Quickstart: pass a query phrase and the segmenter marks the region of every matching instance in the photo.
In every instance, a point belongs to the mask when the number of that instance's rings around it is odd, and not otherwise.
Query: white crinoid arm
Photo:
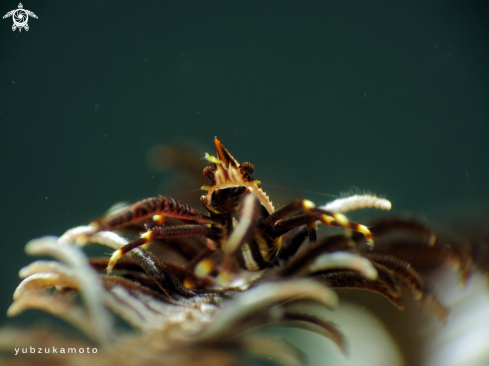
[[[336,213],[344,213],[355,210],[366,208],[378,208],[384,210],[390,210],[392,206],[391,202],[385,198],[381,198],[371,194],[365,194],[361,195],[355,195],[347,197],[337,199],[324,205],[319,208]]]
[[[90,265],[86,256],[80,248],[72,245],[59,245],[56,237],[47,237],[31,240],[26,246],[26,253],[32,255],[51,255],[60,262],[46,261],[38,261],[22,269],[20,273],[21,277],[26,277],[17,288],[14,295],[14,301],[8,310],[7,315],[14,316],[29,308],[34,308],[44,310],[61,317],[81,330],[95,342],[108,346],[112,343],[113,329],[112,317],[104,305],[103,301],[106,291],[100,278]],[[79,291],[84,306],[75,303],[61,297],[53,296],[42,290],[56,286],[73,288]]]
[[[12,16],[15,10],[13,10],[9,12],[4,15],[3,18],[4,19],[8,17]]]

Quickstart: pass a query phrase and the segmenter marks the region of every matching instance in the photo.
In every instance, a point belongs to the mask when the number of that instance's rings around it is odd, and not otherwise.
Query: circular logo
[[[28,20],[28,15],[25,9],[17,9],[13,14],[12,18],[14,23],[18,28],[22,28],[23,27],[27,24]]]

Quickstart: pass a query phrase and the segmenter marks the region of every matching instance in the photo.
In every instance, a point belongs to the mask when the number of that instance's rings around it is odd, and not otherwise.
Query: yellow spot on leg
[[[369,229],[365,226],[363,225],[359,225],[358,227],[358,231],[362,233],[366,238],[368,244],[370,245],[371,249],[373,249],[374,243],[373,236]]]
[[[119,249],[114,252],[109,261],[107,268],[107,274],[109,274],[110,275],[117,261],[118,260],[123,256],[122,251],[123,250]]]
[[[312,201],[306,200],[304,200],[302,201],[303,209],[307,212],[316,207],[314,203]]]
[[[145,233],[141,235],[141,238],[146,239],[147,243],[150,243],[153,239],[155,235],[155,233],[154,232],[150,230]]]
[[[333,217],[337,224],[341,226],[344,230],[347,237],[351,237],[352,233],[352,229],[351,231],[349,220],[346,217],[346,216],[340,213],[335,213]]]
[[[320,221],[324,224],[328,226],[331,226],[334,221],[335,221],[334,218],[331,217],[326,215],[321,215],[319,218]]]
[[[349,228],[349,221],[346,217],[346,216],[340,213],[335,213],[334,216],[335,221],[342,227],[345,228]]]

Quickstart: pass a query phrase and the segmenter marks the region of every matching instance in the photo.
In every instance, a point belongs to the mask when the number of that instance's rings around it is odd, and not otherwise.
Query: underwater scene
[[[0,5],[0,89],[2,226],[4,234],[0,264],[0,364],[5,365],[90,365],[334,366],[481,366],[489,364],[489,50],[489,4],[479,1],[256,1],[248,0],[52,1],[3,1]]]

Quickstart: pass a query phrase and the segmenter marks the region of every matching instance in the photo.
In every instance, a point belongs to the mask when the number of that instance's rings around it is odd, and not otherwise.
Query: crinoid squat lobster
[[[373,234],[384,242],[391,243],[390,232],[397,236],[404,233],[418,238],[426,247],[433,247],[435,238],[425,225],[416,220],[392,218],[373,225],[370,230],[366,226],[351,222],[343,214],[349,211],[369,207],[390,210],[391,204],[388,200],[367,194],[340,198],[321,207],[317,207],[310,201],[298,198],[276,210],[258,182],[253,178],[254,166],[248,162],[239,164],[219,140],[214,138],[217,156],[206,155],[206,159],[215,166],[205,168],[203,173],[211,182],[201,188],[208,193],[200,198],[207,215],[174,199],[161,196],[144,200],[112,212],[88,225],[69,229],[58,241],[59,245],[76,242],[80,245],[90,242],[99,243],[116,249],[111,258],[91,258],[90,264],[99,270],[106,267],[109,274],[115,269],[121,273],[132,272],[124,278],[136,282],[130,286],[143,286],[164,294],[167,299],[176,304],[218,302],[227,297],[228,291],[242,291],[269,281],[276,282],[303,277],[312,277],[332,288],[362,289],[378,293],[389,299],[397,308],[402,309],[401,288],[407,289],[417,299],[430,304],[440,318],[446,319],[446,309],[426,290],[421,277],[408,262],[384,252],[373,249]],[[170,260],[163,260],[145,248],[151,241],[170,243],[170,250],[185,252],[186,262],[182,265]],[[327,237],[318,241],[316,235],[317,222],[343,228],[346,234]],[[128,241],[115,232],[142,228],[141,223],[149,228],[136,240]],[[187,240],[193,237],[204,237],[207,244],[202,243],[192,249]],[[307,238],[312,245],[302,248]],[[132,260],[121,258],[128,253]]]
[[[156,239],[166,239],[180,237],[202,236],[207,239],[208,253],[219,249],[224,255],[220,268],[220,282],[227,282],[235,260],[241,268],[250,271],[257,271],[276,265],[279,260],[294,254],[301,242],[300,240],[292,241],[297,244],[283,248],[282,236],[294,229],[307,226],[311,240],[315,237],[315,223],[319,221],[326,225],[343,227],[348,234],[352,230],[362,233],[368,242],[373,245],[372,235],[367,227],[350,221],[341,213],[318,208],[309,200],[297,199],[276,210],[269,198],[260,187],[260,183],[251,176],[254,170],[253,164],[246,162],[239,164],[216,136],[214,140],[217,157],[206,154],[206,159],[215,165],[204,168],[203,174],[210,180],[210,184],[202,187],[208,193],[200,198],[207,215],[203,214],[194,208],[175,199],[162,196],[143,200],[91,223],[88,230],[79,232],[75,230],[64,235],[72,240],[74,233],[78,241],[89,240],[90,235],[102,231],[118,230],[145,219],[153,218],[155,226],[143,233],[140,238],[129,243],[116,251],[109,261],[107,269],[109,274],[119,259],[127,253]],[[195,265],[198,276],[208,275],[215,267],[203,254],[201,260]],[[186,224],[169,226],[162,225],[167,217],[183,220]],[[144,263],[143,268],[152,268],[152,263]]]
[[[206,155],[206,159],[215,165],[204,169],[204,175],[211,183],[203,188],[208,193],[200,198],[206,214],[188,205],[166,197],[150,198],[112,212],[88,225],[72,228],[59,238],[47,237],[31,241],[25,248],[28,254],[53,256],[61,262],[39,260],[22,269],[19,276],[26,277],[17,288],[8,315],[13,316],[29,308],[41,309],[62,317],[80,329],[93,340],[110,348],[117,337],[108,308],[145,335],[139,341],[147,345],[149,339],[162,339],[157,344],[158,361],[162,357],[160,353],[178,349],[187,355],[187,350],[214,347],[227,350],[237,346],[234,340],[253,329],[272,324],[287,324],[317,332],[330,338],[344,351],[346,345],[340,332],[329,322],[316,315],[287,307],[303,300],[311,301],[321,308],[332,309],[338,300],[332,289],[344,288],[366,290],[382,295],[399,309],[404,307],[401,297],[404,290],[433,309],[439,318],[446,319],[447,311],[427,289],[423,278],[413,267],[420,258],[429,258],[429,263],[455,261],[459,268],[469,268],[468,261],[459,260],[449,247],[435,240],[429,228],[417,220],[391,217],[382,218],[368,227],[351,222],[342,214],[353,210],[370,207],[390,210],[391,204],[385,199],[367,194],[340,198],[319,208],[308,200],[297,199],[276,209],[252,175],[254,169],[251,163],[238,163],[216,137],[217,156]],[[116,249],[112,257],[88,258],[77,245],[96,243]],[[316,226],[318,222],[331,226],[339,226],[345,233],[316,238]],[[132,242],[124,237],[142,232],[141,236]],[[101,274],[105,268],[115,273]],[[75,293],[81,294],[82,305],[77,297]],[[269,348],[262,354],[271,355]],[[146,248],[153,241],[151,251]],[[120,350],[127,349],[124,342]]]

